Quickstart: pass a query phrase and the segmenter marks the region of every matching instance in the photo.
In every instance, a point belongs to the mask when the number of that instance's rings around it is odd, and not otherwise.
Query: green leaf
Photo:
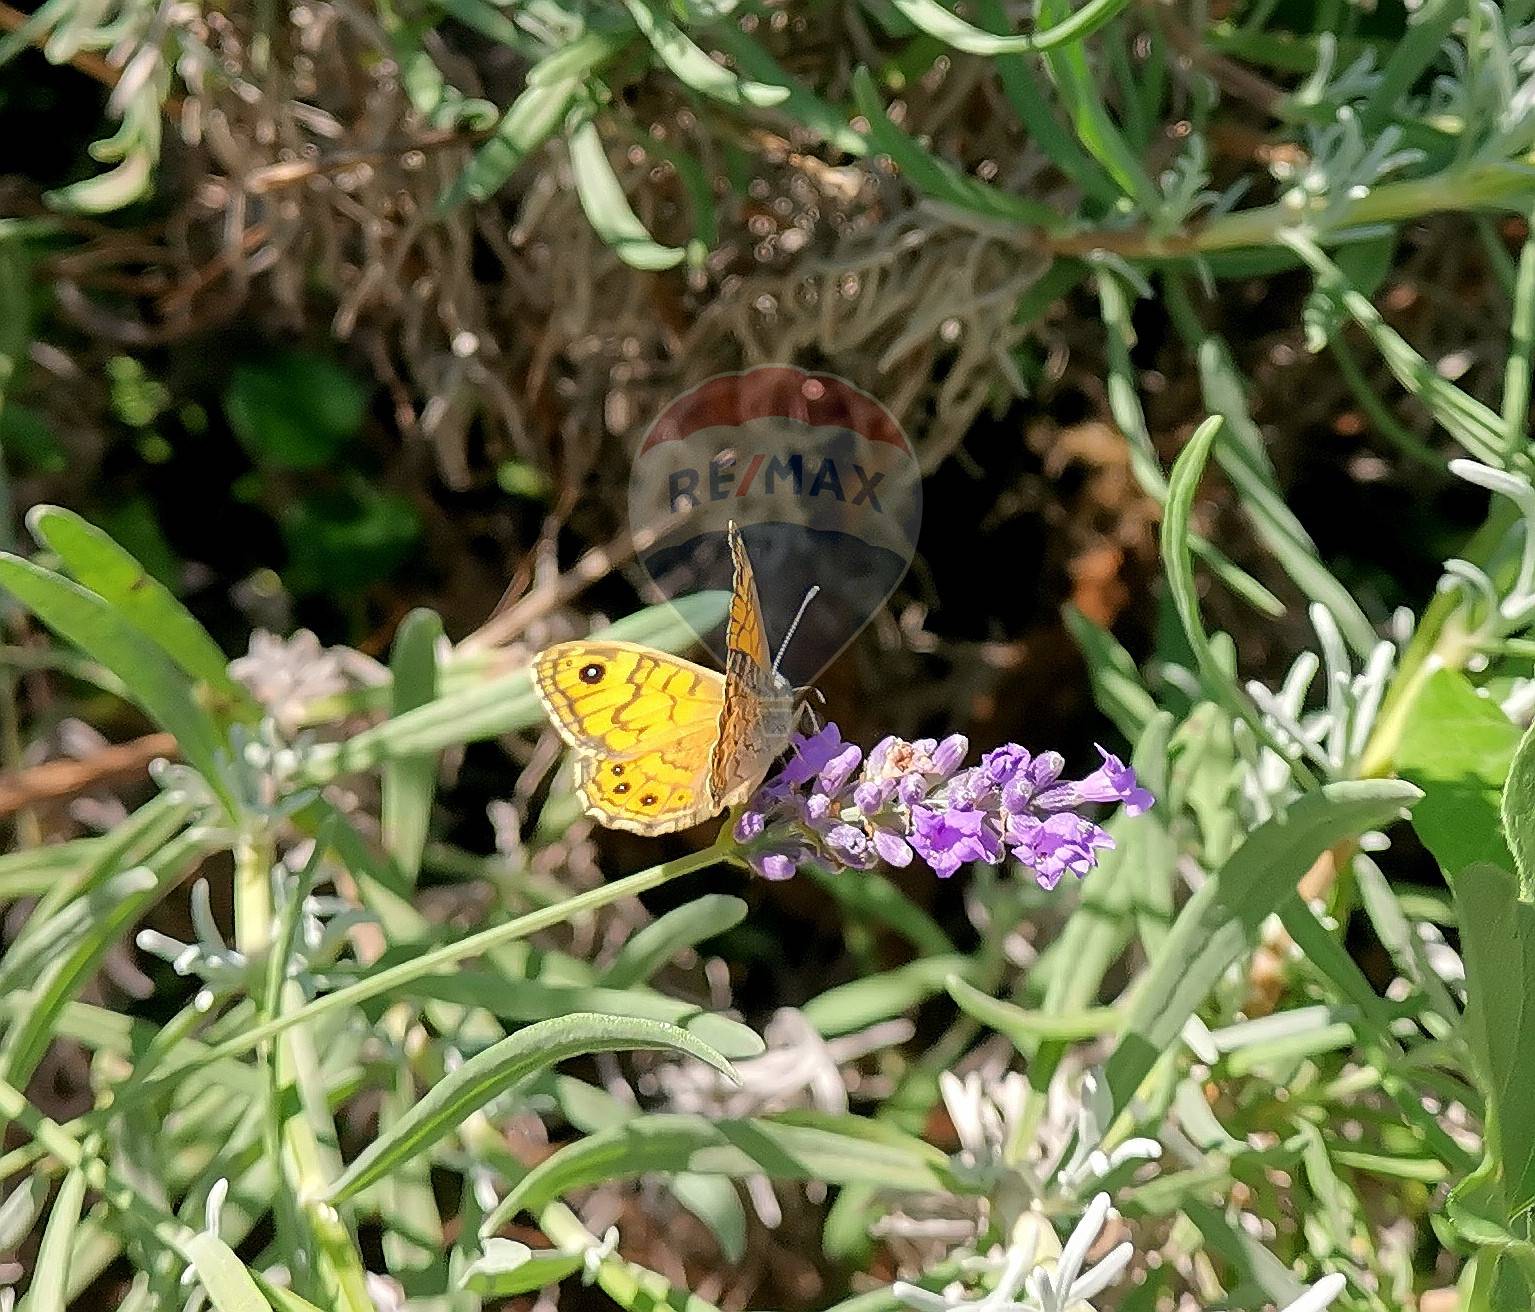
[[[1462,871],[1452,880],[1467,974],[1468,1002],[1465,1029],[1487,1104],[1484,1132],[1488,1154],[1496,1163],[1509,1225],[1535,1201],[1535,1082],[1529,1078],[1535,1067],[1535,905],[1520,899],[1515,877],[1491,864],[1477,864]]]
[[[333,464],[360,429],[366,413],[367,392],[357,378],[330,358],[307,351],[287,350],[258,361],[244,362],[236,367],[223,397],[224,411],[238,439],[256,463],[287,470],[312,470]]]
[[[1070,603],[1062,607],[1062,616],[1086,663],[1095,703],[1128,741],[1135,742],[1156,713],[1156,702],[1146,688],[1131,656],[1112,634],[1095,623]]]
[[[497,192],[532,152],[544,144],[557,131],[581,85],[585,70],[541,84],[534,81],[542,63],[530,71],[529,84],[508,109],[490,140],[478,149],[466,168],[444,193],[437,206],[442,211],[469,201],[484,201]],[[599,48],[583,51],[583,62],[595,64],[608,49],[608,40],[597,42]]]
[[[1511,763],[1502,793],[1500,808],[1504,834],[1514,859],[1515,867],[1520,879],[1520,895],[1526,901],[1535,900],[1535,725],[1523,734]]]
[[[204,627],[172,593],[106,533],[67,509],[41,504],[28,511],[27,524],[36,539],[58,555],[67,571],[82,585],[108,602],[114,611],[162,649],[186,673],[253,713],[255,706],[243,688],[227,674],[228,660]]]
[[[871,1122],[845,1117],[713,1121],[698,1115],[643,1115],[565,1146],[541,1162],[520,1181],[482,1225],[481,1234],[491,1233],[524,1208],[533,1212],[568,1191],[601,1182],[628,1179],[650,1172],[683,1172],[740,1177],[762,1174],[781,1179],[812,1179],[835,1185],[866,1182],[888,1188],[928,1192],[951,1187],[943,1154],[916,1139]]]
[[[1121,1025],[1122,1015],[1116,1007],[1099,1007],[1064,1013],[1030,1011],[982,993],[957,976],[951,974],[945,982],[945,988],[963,1012],[1010,1039],[1022,1053],[1032,1053],[1039,1039],[1079,1041],[1115,1031]]]
[[[391,757],[382,770],[381,824],[383,844],[399,871],[411,885],[415,882],[425,847],[438,770],[435,752]],[[392,679],[392,715],[401,715],[435,700],[437,693],[437,647],[442,634],[442,622],[433,610],[417,609],[408,614],[397,632],[390,664]]]
[[[1199,596],[1194,577],[1191,549],[1191,524],[1194,499],[1207,462],[1224,421],[1214,415],[1199,426],[1177,458],[1172,469],[1161,533],[1161,550],[1169,592],[1199,672],[1213,698],[1235,718],[1244,720],[1259,741],[1273,748],[1283,760],[1291,758],[1273,738],[1255,707],[1218,657],[1201,618]],[[1294,762],[1291,768],[1303,783],[1310,782],[1308,771]]]
[[[223,776],[224,743],[210,715],[197,701],[186,675],[109,602],[79,585],[20,557],[0,552],[0,584],[35,613],[43,623],[118,676],[134,699],[155,722],[175,736],[185,758],[202,773],[215,793],[233,810],[235,805]]]
[[[714,60],[679,28],[653,0],[623,0],[630,15],[662,61],[683,83],[699,93],[736,107],[768,107],[780,104],[790,96],[787,88],[744,80]]]
[[[825,1038],[850,1033],[899,1015],[943,990],[949,977],[974,972],[975,962],[961,955],[922,958],[892,970],[860,978],[827,990],[806,1003],[801,1010],[806,1020]]]
[[[537,1291],[556,1284],[583,1267],[584,1256],[581,1252],[569,1253],[556,1249],[533,1250],[521,1242],[494,1236],[484,1240],[483,1253],[464,1272],[460,1283],[469,1290],[480,1295],[506,1297]]]
[[[1129,0],[1089,0],[1066,19],[1030,34],[1009,37],[995,35],[970,25],[935,0],[892,0],[893,6],[916,27],[948,45],[971,54],[993,56],[1043,51],[1084,39],[1111,21],[1128,5]]]
[[[739,1263],[745,1255],[747,1239],[747,1220],[736,1185],[728,1178],[679,1172],[670,1182],[671,1191],[679,1202],[703,1222],[719,1244],[724,1259],[731,1264]]]
[[[686,252],[682,248],[665,246],[656,242],[634,212],[610,163],[600,135],[589,112],[577,111],[567,132],[571,170],[581,205],[598,237],[625,262],[638,269],[652,271],[668,269],[681,262]]]
[[[527,1076],[574,1056],[597,1052],[635,1050],[671,1050],[691,1055],[734,1079],[730,1063],[715,1050],[677,1027],[649,1020],[576,1013],[530,1025],[479,1053],[440,1081],[387,1134],[373,1141],[328,1189],[325,1200],[333,1204],[346,1201],[455,1130],[466,1117]]]
[[[1296,884],[1321,854],[1336,844],[1391,821],[1420,797],[1419,789],[1400,781],[1349,781],[1326,785],[1293,801],[1285,813],[1259,826],[1183,907],[1155,961],[1137,985],[1126,1015],[1123,1033],[1105,1068],[1115,1113],[1122,1111],[1159,1058],[1176,1043],[1183,1027],[1229,967],[1257,944],[1261,923],[1295,893]]]
[[[704,894],[660,917],[634,934],[623,946],[600,980],[606,988],[621,990],[646,981],[664,964],[683,950],[731,929],[745,918],[748,908],[745,900],[725,894]]]
[[[461,968],[450,974],[422,975],[400,991],[403,996],[441,1000],[463,1006],[480,1006],[502,1018],[517,1021],[547,1020],[582,1011],[673,1025],[733,1060],[760,1055],[765,1045],[753,1030],[725,1016],[702,1010],[699,1006],[637,988],[623,990],[594,986],[554,984],[535,980],[511,979],[483,970]]]
[[[927,151],[904,132],[887,115],[869,71],[861,66],[854,72],[853,89],[856,106],[870,123],[870,135],[876,148],[889,154],[917,192],[975,213],[1014,223],[1052,228],[1060,225],[1063,217],[1040,203],[997,189],[961,171],[947,161]]]
[[[1520,731],[1491,699],[1481,696],[1462,674],[1439,668],[1426,679],[1408,711],[1395,762],[1397,771],[1422,789],[1425,797],[1413,811],[1413,826],[1447,875],[1483,860],[1510,869],[1514,863],[1499,826],[1503,786],[1520,743]]]
[[[228,1245],[210,1232],[198,1232],[187,1237],[180,1244],[182,1254],[193,1267],[217,1312],[271,1312],[271,1308],[250,1273]]]
[[[84,1169],[76,1168],[67,1173],[54,1202],[36,1258],[35,1276],[27,1295],[27,1312],[64,1312],[67,1304],[66,1292],[70,1265],[70,1252],[79,1223],[87,1183]]]

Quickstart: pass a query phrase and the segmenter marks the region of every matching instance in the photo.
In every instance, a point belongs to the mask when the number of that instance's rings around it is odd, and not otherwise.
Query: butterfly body
[[[561,737],[575,751],[577,788],[589,813],[608,826],[649,836],[694,826],[745,799],[759,785],[772,762],[786,747],[795,719],[794,691],[776,671],[767,646],[755,580],[738,532],[731,525],[730,540],[734,570],[732,602],[726,633],[727,661],[725,674],[638,644],[613,641],[576,641],[553,645],[535,658],[533,686]]]

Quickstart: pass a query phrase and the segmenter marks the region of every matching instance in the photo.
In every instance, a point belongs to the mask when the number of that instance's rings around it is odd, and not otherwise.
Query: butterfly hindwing
[[[708,791],[708,763],[717,732],[712,726],[696,728],[660,746],[620,760],[591,754],[579,756],[576,767],[577,788],[589,811],[609,826],[648,835],[667,833],[699,823],[717,812]]]

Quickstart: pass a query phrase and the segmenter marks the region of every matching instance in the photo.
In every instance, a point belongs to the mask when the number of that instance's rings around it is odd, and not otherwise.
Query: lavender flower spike
[[[788,879],[804,862],[815,861],[832,869],[869,869],[880,861],[903,867],[919,856],[941,879],[976,861],[999,866],[1010,856],[1026,867],[1042,887],[1051,888],[1068,872],[1084,878],[1115,841],[1083,808],[1117,803],[1132,817],[1152,807],[1154,800],[1123,761],[1100,747],[1101,766],[1080,780],[1061,780],[1065,760],[1054,751],[1036,755],[1012,742],[985,754],[979,766],[960,769],[969,746],[963,735],[913,741],[887,737],[866,755],[843,740],[835,725],[829,724],[812,736],[795,736],[789,761],[757,791],[737,818],[734,834],[751,868],[767,879]]]

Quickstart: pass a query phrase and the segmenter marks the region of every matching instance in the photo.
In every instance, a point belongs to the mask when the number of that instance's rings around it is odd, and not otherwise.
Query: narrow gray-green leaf
[[[918,28],[948,45],[968,53],[991,56],[1043,51],[1084,39],[1111,21],[1128,5],[1129,0],[1090,0],[1064,19],[1034,33],[1014,36],[999,36],[970,25],[935,0],[892,0],[893,6]]]
[[[534,1211],[568,1191],[600,1182],[628,1179],[650,1172],[682,1172],[740,1177],[762,1174],[781,1179],[813,1179],[836,1185],[866,1182],[886,1188],[927,1192],[952,1186],[943,1155],[922,1142],[876,1123],[849,1117],[714,1121],[698,1115],[662,1114],[635,1117],[623,1124],[573,1142],[545,1159],[521,1180],[482,1225],[482,1233],[492,1233],[523,1208]]]
[[[1107,1079],[1116,1112],[1123,1109],[1162,1054],[1175,1043],[1183,1027],[1229,966],[1255,945],[1262,922],[1294,894],[1296,885],[1316,859],[1333,845],[1390,822],[1422,795],[1417,788],[1402,781],[1350,781],[1326,785],[1293,801],[1284,813],[1261,825],[1184,906],[1156,960],[1137,985],[1126,1016],[1122,1037],[1107,1065]]]
[[[87,1181],[83,1168],[76,1168],[67,1173],[55,1199],[36,1258],[36,1276],[27,1294],[27,1312],[64,1312],[71,1250],[80,1219]]]
[[[325,1198],[332,1203],[344,1202],[452,1132],[472,1113],[525,1077],[574,1056],[596,1052],[647,1049],[671,1050],[690,1055],[734,1078],[730,1063],[713,1049],[677,1027],[654,1021],[579,1013],[530,1025],[473,1057],[445,1077],[384,1136],[372,1142],[332,1185]]]
[[[1502,794],[1501,811],[1504,833],[1513,856],[1520,882],[1520,896],[1525,901],[1535,901],[1535,725],[1523,734],[1514,756]]]
[[[1191,525],[1194,499],[1207,462],[1223,422],[1219,416],[1211,416],[1198,427],[1173,465],[1161,534],[1161,550],[1169,593],[1200,673],[1212,695],[1229,713],[1247,723],[1259,741],[1272,747],[1284,760],[1291,758],[1273,738],[1257,710],[1217,656],[1202,620],[1191,554]],[[1309,771],[1294,761],[1290,767],[1302,784],[1311,782]]]
[[[679,264],[686,254],[683,248],[666,246],[656,242],[632,208],[614,171],[595,123],[588,112],[578,112],[568,132],[570,163],[580,203],[598,236],[625,262],[638,269],[649,271],[663,270]]]
[[[415,883],[426,842],[438,771],[437,755],[429,751],[390,758],[382,772],[381,828],[384,847],[407,882]],[[442,622],[434,611],[419,608],[408,614],[397,632],[390,663],[391,675],[392,716],[399,716],[432,702],[438,694],[437,648],[442,635]]]
[[[216,1236],[207,1232],[198,1232],[184,1239],[180,1245],[183,1256],[191,1264],[217,1312],[271,1312],[271,1307],[263,1296],[251,1274],[229,1246]]]
[[[460,1282],[463,1287],[477,1294],[498,1297],[509,1297],[537,1291],[557,1284],[567,1276],[581,1269],[585,1260],[582,1252],[569,1253],[558,1249],[533,1249],[518,1241],[493,1236],[484,1240],[483,1253],[464,1272]]]
[[[572,75],[543,84],[529,84],[508,109],[490,140],[478,149],[469,164],[439,200],[439,208],[448,209],[467,201],[483,201],[494,195],[532,152],[544,144],[559,127],[581,84],[580,75]]]
[[[743,899],[723,894],[705,894],[667,913],[634,934],[622,947],[612,963],[602,975],[601,982],[606,988],[623,989],[645,982],[666,962],[685,949],[728,930],[743,920],[749,908]]]
[[[790,96],[787,88],[753,82],[740,78],[715,61],[668,17],[662,6],[650,0],[623,0],[630,15],[662,61],[683,83],[699,93],[733,106],[768,107],[782,103]]]

